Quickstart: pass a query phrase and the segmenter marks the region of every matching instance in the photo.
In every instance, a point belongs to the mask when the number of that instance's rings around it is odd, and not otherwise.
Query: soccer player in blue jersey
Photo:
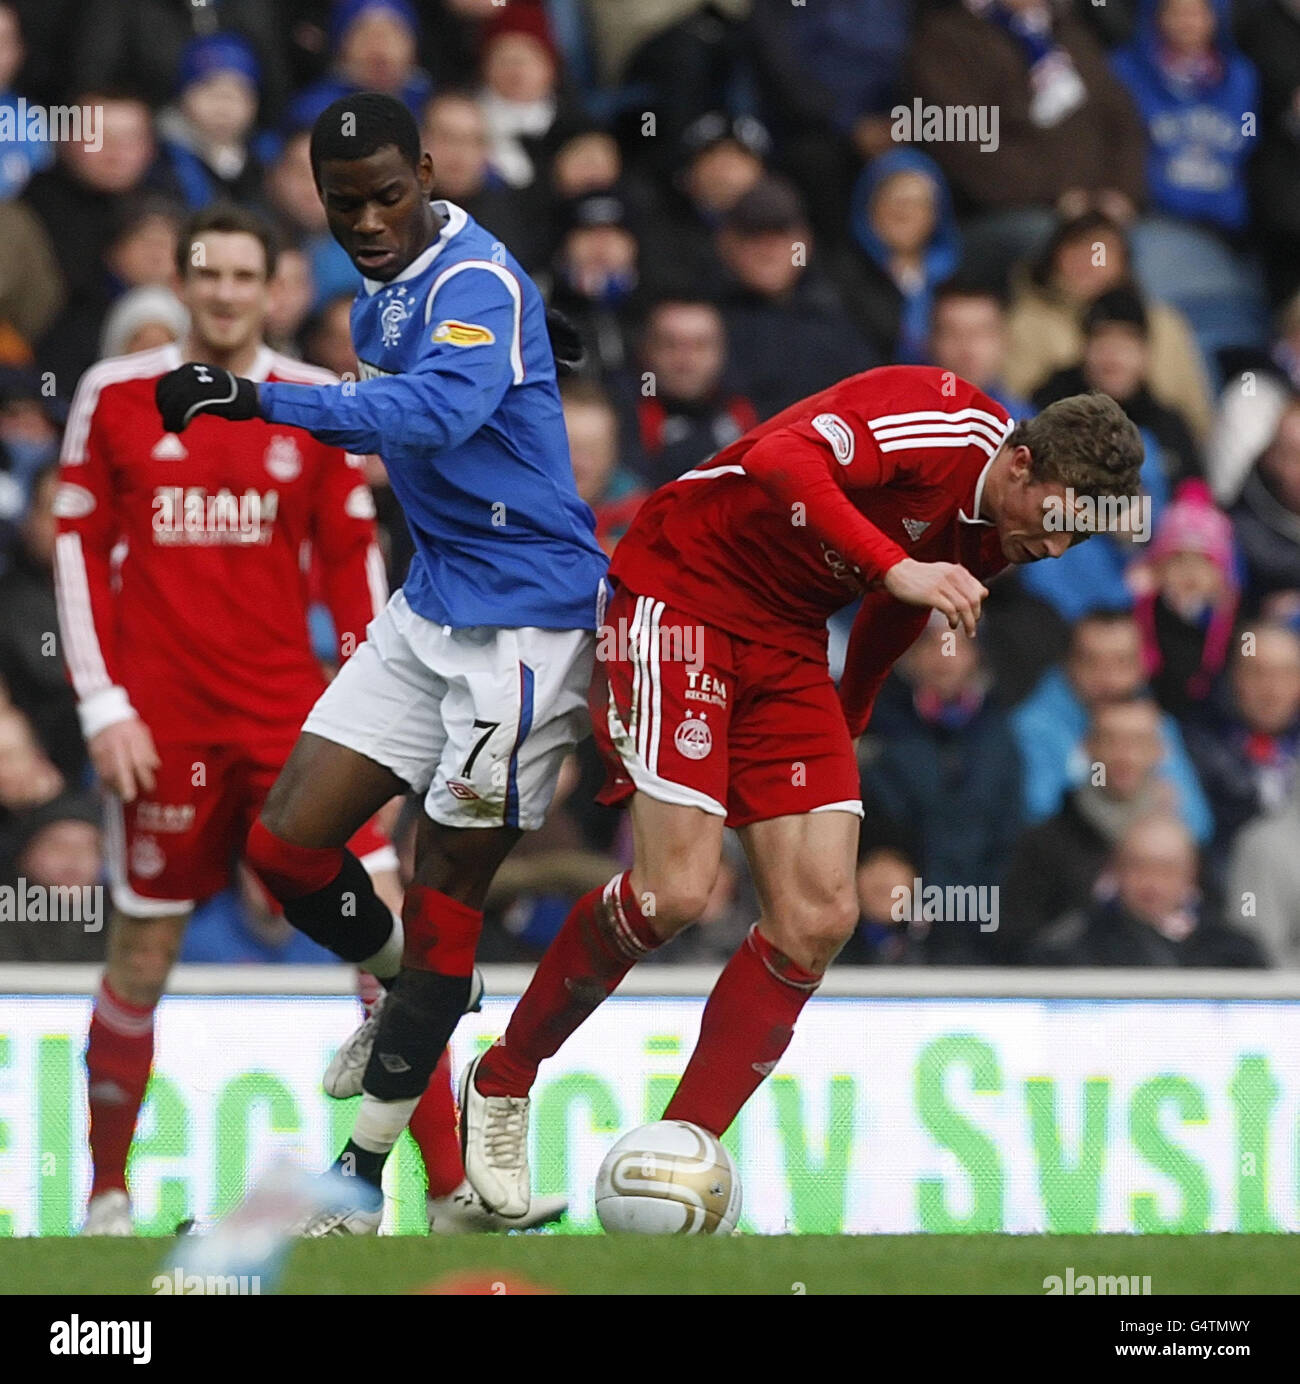
[[[364,93],[333,102],[313,127],[310,156],[331,231],[365,278],[350,319],[362,379],[337,385],[256,384],[211,366],[189,364],[159,380],[156,398],[166,426],[178,432],[200,413],[302,427],[329,444],[382,455],[417,548],[408,577],[306,720],[299,740],[249,837],[246,857],[294,925],[348,961],[363,962],[390,985],[383,1008],[341,1049],[325,1078],[332,1095],[364,1092],[354,1130],[337,1164],[367,1188],[366,1207],[318,1217],[307,1233],[372,1233],[380,1225],[382,1165],[414,1110],[468,1000],[485,896],[497,868],[523,832],[542,824],[564,756],[587,731],[586,697],[604,594],[606,561],[572,475],[545,307],[535,286],[502,244],[454,204],[430,201],[434,169],[407,108],[386,96]],[[344,847],[351,834],[392,796],[413,790],[424,795],[414,876],[399,923],[376,897],[363,867]]]

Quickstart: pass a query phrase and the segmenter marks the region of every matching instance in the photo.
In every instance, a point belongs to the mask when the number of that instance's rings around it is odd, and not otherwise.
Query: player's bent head
[[[432,159],[421,151],[419,130],[411,111],[398,99],[372,91],[337,99],[321,113],[312,129],[310,144],[311,166],[332,233],[364,276],[383,281],[390,280],[427,247],[437,223],[429,204],[433,181]]]
[[[1137,428],[1118,403],[1104,393],[1089,393],[1071,396],[1051,404],[1034,417],[1018,423],[1007,440],[1007,447],[1026,446],[1030,454],[1029,471],[1036,482],[1066,486],[1081,495],[1121,497],[1135,495],[1140,491],[1139,473],[1143,462],[1143,444]]]

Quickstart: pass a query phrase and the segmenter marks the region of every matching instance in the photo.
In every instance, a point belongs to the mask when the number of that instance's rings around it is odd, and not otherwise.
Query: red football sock
[[[760,1082],[770,1073],[789,1044],[799,1012],[822,978],[796,965],[765,938],[755,926],[719,976],[705,1007],[696,1048],[662,1118],[689,1121],[721,1137]]]
[[[476,950],[483,923],[482,912],[440,891],[424,886],[412,884],[405,890],[403,907],[404,943],[402,963],[405,968],[434,972],[446,976],[468,978],[472,976]]]
[[[426,1170],[429,1197],[438,1198],[447,1196],[461,1184],[465,1176],[460,1147],[455,1099],[452,1088],[449,1050],[444,1049],[425,1093],[416,1108],[409,1125],[412,1136],[420,1150]]]
[[[476,1088],[486,1096],[526,1096],[535,1080],[540,1062],[554,1054],[568,1037],[617,986],[633,965],[660,944],[630,887],[627,872],[579,899],[545,952],[528,987],[514,1011],[504,1036],[486,1053],[476,1072]]]
[[[153,1008],[129,1004],[115,995],[105,978],[95,999],[85,1056],[90,1119],[89,1138],[93,1171],[91,1197],[113,1189],[126,1190],[126,1163],[153,1058]]]

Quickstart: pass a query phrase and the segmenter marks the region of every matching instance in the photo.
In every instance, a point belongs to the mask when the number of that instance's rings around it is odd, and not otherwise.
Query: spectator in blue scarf
[[[946,180],[932,159],[912,149],[896,149],[872,161],[861,173],[852,196],[852,234],[868,259],[863,305],[873,337],[890,343],[890,358],[897,363],[911,364],[927,362],[932,301],[935,288],[952,276],[960,259],[960,242]]]
[[[1136,38],[1114,56],[1113,66],[1137,105],[1147,133],[1147,185],[1154,209],[1231,235],[1246,226],[1248,207],[1245,167],[1256,141],[1244,128],[1247,115],[1259,119],[1259,81],[1253,64],[1236,48],[1231,36],[1229,0],[1142,0]]]

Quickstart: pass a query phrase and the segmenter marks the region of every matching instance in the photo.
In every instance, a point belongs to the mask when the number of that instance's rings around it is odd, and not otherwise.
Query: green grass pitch
[[[1300,1254],[1293,1235],[1121,1236],[742,1236],[719,1239],[518,1235],[454,1238],[405,1236],[308,1242],[295,1246],[279,1291],[297,1294],[398,1293],[430,1290],[511,1293],[524,1284],[552,1292],[598,1294],[1043,1294],[1043,1280],[1050,1275],[1150,1275],[1152,1293],[1300,1294]],[[171,1242],[156,1240],[25,1239],[0,1239],[0,1293],[150,1294]]]

